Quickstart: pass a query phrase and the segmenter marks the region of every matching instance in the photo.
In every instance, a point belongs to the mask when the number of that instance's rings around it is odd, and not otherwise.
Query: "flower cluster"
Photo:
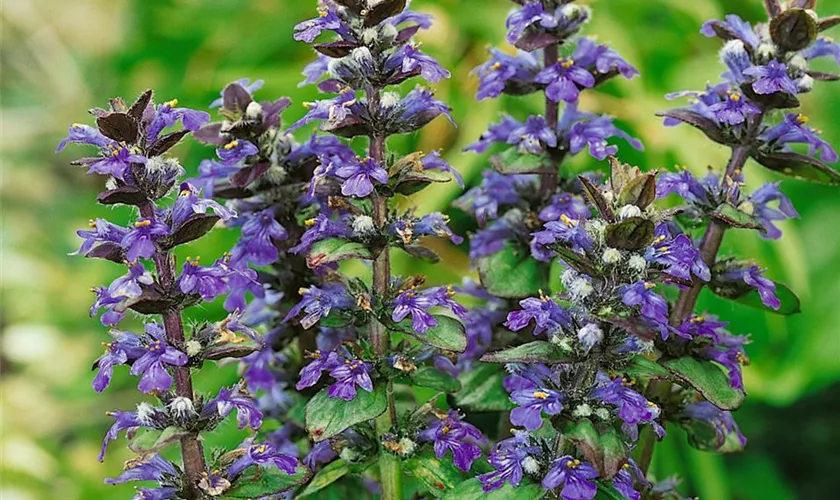
[[[233,222],[237,212],[203,197],[198,183],[180,182],[184,171],[177,159],[166,153],[185,136],[205,129],[209,114],[177,106],[177,101],[156,105],[149,90],[129,107],[120,99],[111,100],[109,110],[95,109],[96,127],[76,124],[58,147],[59,152],[69,143],[93,145],[99,154],[73,163],[88,167],[88,172],[106,176],[106,189],[96,198],[100,204],[133,206],[140,215],[126,227],[101,219],[90,222],[90,229],[77,232],[83,242],[76,254],[108,260],[125,266],[126,273],[107,286],[96,287],[91,316],[103,311],[100,322],[111,329],[105,353],[95,362],[94,390],[102,393],[110,384],[115,367],[127,365],[130,374],[139,377],[137,389],[158,399],[159,405],[143,402],[133,411],[108,412],[115,421],[105,437],[99,459],[104,461],[107,445],[124,430],[130,438],[141,428],[145,431],[129,445],[142,457],[127,463],[125,471],[119,478],[105,480],[109,485],[133,481],[156,481],[156,488],[139,488],[138,498],[199,498],[237,491],[250,475],[278,469],[285,475],[295,474],[298,461],[263,444],[251,449],[250,460],[215,465],[203,452],[199,436],[212,430],[236,409],[240,428],[259,429],[264,417],[243,385],[221,389],[214,398],[193,392],[193,375],[205,362],[237,358],[259,349],[264,339],[241,321],[237,312],[216,323],[197,324],[187,336],[182,318],[182,310],[226,295],[229,303],[243,303],[239,291],[257,286],[256,273],[241,264],[233,254],[227,254],[206,267],[188,256],[178,272],[172,249],[202,237],[221,221]],[[117,328],[129,310],[143,317],[143,333],[135,333]],[[181,442],[181,466],[169,462],[156,453],[176,440]],[[180,122],[180,130],[166,132]],[[160,315],[162,323],[151,318]]]

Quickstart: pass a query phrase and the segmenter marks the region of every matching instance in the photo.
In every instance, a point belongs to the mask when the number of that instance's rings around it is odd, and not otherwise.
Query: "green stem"
[[[760,129],[764,114],[760,113],[750,123],[742,143],[732,148],[732,153],[722,180],[723,188],[739,172],[743,169],[750,155],[750,151]],[[694,312],[697,301],[705,283],[695,278],[693,286],[686,288],[681,291],[671,312],[670,321],[671,325],[676,327],[680,325]],[[708,224],[699,248],[701,257],[710,269],[715,265],[727,227],[713,221]],[[653,457],[654,445],[657,439],[654,433],[650,427],[646,427],[643,431],[637,447],[637,463],[644,475],[648,472]],[[649,385],[646,391],[647,397],[662,401],[672,392],[673,384],[669,382],[653,380]]]
[[[545,199],[550,199],[557,189],[559,170],[559,165],[562,161],[562,157],[553,163],[552,171],[540,176],[540,194]],[[546,94],[545,101],[545,106],[546,110],[545,117],[547,127],[553,131],[557,130],[559,111],[559,103],[553,102]],[[558,44],[550,44],[544,48],[543,55],[544,63],[544,67],[548,68],[558,62]]]
[[[383,500],[403,500],[401,461],[382,448],[379,459],[380,478]],[[390,248],[386,245],[373,260],[372,286],[375,296],[382,300],[388,297],[390,290],[391,269],[390,264]],[[370,325],[370,342],[378,358],[383,359],[389,354],[390,344],[389,333],[383,324],[374,318]],[[389,380],[386,388],[388,407],[387,411],[375,420],[376,433],[380,437],[396,425],[396,411],[393,393],[393,383]],[[376,228],[383,231],[387,224],[388,210],[388,198],[374,191],[372,198],[373,204],[373,217]],[[385,136],[375,133],[371,138],[370,151],[371,157],[380,167],[385,168]],[[370,88],[367,92],[371,116],[377,116],[380,100],[380,89]]]

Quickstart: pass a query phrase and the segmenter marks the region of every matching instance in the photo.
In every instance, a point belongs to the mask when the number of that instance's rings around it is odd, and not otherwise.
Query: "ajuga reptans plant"
[[[401,92],[413,78],[436,84],[450,76],[412,37],[432,25],[430,16],[409,10],[406,0],[335,0],[321,2],[317,18],[296,25],[294,39],[313,45],[318,58],[304,69],[305,82],[332,96],[308,104],[304,118],[285,127],[281,118],[290,100],[256,101],[263,81],[240,80],[227,85],[211,107],[221,119],[168,102],[155,106],[150,90],[130,106],[115,98],[107,110],[92,110],[97,126],[73,125],[66,141],[96,146],[98,155],[73,162],[107,178],[98,203],[129,206],[120,223],[92,220],[77,254],[125,265],[125,276],[96,289],[93,309],[114,338],[95,364],[94,390],[105,391],[115,367],[125,364],[149,399],[130,411],[115,410],[102,450],[124,430],[137,457],[112,484],[148,480],[135,499],[290,498],[330,493],[343,497],[444,498],[680,499],[676,481],[648,474],[656,443],[674,426],[681,426],[693,447],[712,452],[738,451],[747,443],[730,413],[743,403],[747,337],[727,332],[725,320],[695,307],[702,289],[740,303],[782,314],[798,313],[799,301],[790,289],[767,278],[760,263],[718,253],[727,230],[754,230],[769,240],[782,236],[776,222],[799,216],[777,181],[744,193],[748,169],[761,167],[802,180],[840,185],[840,175],[829,167],[838,156],[796,108],[815,83],[840,77],[808,69],[811,60],[828,55],[840,61],[840,47],[820,33],[840,22],[840,17],[818,18],[814,0],[764,1],[769,21],[753,26],[734,15],[704,24],[702,34],[724,40],[722,81],[699,91],[670,94],[669,99],[690,98],[690,105],[662,112],[666,126],[690,125],[732,152],[729,162],[697,179],[688,169],[646,172],[617,160],[619,144],[641,150],[641,143],[617,127],[611,117],[582,110],[579,96],[615,78],[633,79],[639,73],[614,50],[580,34],[592,12],[570,0],[515,1],[506,26],[512,50],[491,49],[490,60],[478,68],[478,100],[508,95],[541,100],[540,114],[502,117],[467,150],[480,154],[494,149],[480,183],[455,203],[476,218],[480,229],[470,237],[469,256],[481,282],[465,278],[458,290],[471,297],[471,309],[455,301],[455,287],[427,285],[425,276],[396,276],[390,266],[392,249],[418,259],[439,260],[423,239],[440,236],[460,245],[444,214],[405,210],[402,200],[435,183],[462,179],[437,151],[401,153],[386,148],[389,136],[414,133],[451,109],[424,86]],[[209,267],[190,257],[178,266],[172,249],[200,238],[221,223],[239,230],[237,243]],[[194,393],[193,380],[205,363],[239,359],[243,381],[210,394]],[[202,437],[236,409],[239,427],[255,433],[233,450],[203,450]],[[189,133],[217,150],[191,180],[169,150]],[[222,297],[229,315],[185,327],[182,311]],[[583,152],[608,171],[572,174],[568,159]],[[144,321],[137,332],[117,328],[129,310]],[[319,126],[303,141],[304,127]]]

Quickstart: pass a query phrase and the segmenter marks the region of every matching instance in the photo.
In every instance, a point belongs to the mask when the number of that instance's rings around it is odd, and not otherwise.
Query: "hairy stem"
[[[198,498],[197,486],[206,470],[203,448],[197,434],[191,434],[180,438],[184,471],[188,480],[185,493],[187,500]],[[175,257],[168,251],[157,250],[154,257],[159,283],[166,290],[171,290],[175,285]],[[182,350],[185,343],[184,327],[180,312],[176,310],[163,313],[163,321],[167,343]],[[194,397],[191,374],[191,368],[185,367],[174,367],[175,388],[176,394],[181,397],[186,397],[192,401]],[[155,217],[154,206],[151,202],[140,207],[141,216],[152,219]]]
[[[542,175],[540,181],[540,192],[543,198],[548,199],[556,191],[558,180],[559,161],[552,164],[552,170],[548,173]],[[546,94],[545,101],[545,112],[546,124],[551,130],[556,132],[558,123],[559,109],[559,103],[552,101]],[[558,44],[551,44],[544,48],[544,66],[547,68],[555,64],[558,60]]]
[[[764,116],[763,112],[752,119],[749,125],[742,144],[732,148],[732,153],[722,180],[723,188],[743,169],[749,157],[750,150],[758,134]],[[705,283],[695,278],[693,286],[681,290],[670,316],[670,322],[672,326],[679,326],[693,313],[698,299]],[[699,248],[702,260],[711,268],[715,264],[727,227],[711,220],[706,229]],[[654,445],[657,437],[648,425],[643,431],[638,447],[639,451],[637,464],[646,476],[652,460]],[[647,396],[660,400],[665,398],[672,392],[673,384],[669,382],[653,380],[649,385],[646,392]]]
[[[395,457],[382,449],[379,460],[380,476],[383,500],[403,500],[401,462]],[[387,297],[390,291],[391,270],[390,265],[390,248],[386,245],[373,260],[373,268],[372,285],[374,294],[381,300]],[[370,325],[370,341],[377,356],[382,358],[388,355],[390,338],[385,326],[374,318]],[[388,410],[376,420],[376,432],[380,437],[396,424],[396,409],[393,394],[393,383],[389,380],[386,389]],[[372,197],[374,222],[378,230],[382,231],[387,224],[388,208],[388,198],[374,190]],[[370,154],[375,163],[385,169],[385,135],[375,134],[371,137]],[[377,115],[380,101],[380,89],[371,88],[367,90],[370,113],[372,117]]]

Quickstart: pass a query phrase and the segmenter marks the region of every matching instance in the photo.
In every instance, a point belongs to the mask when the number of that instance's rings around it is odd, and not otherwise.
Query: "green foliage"
[[[349,402],[339,398],[330,398],[328,394],[328,388],[321,389],[307,404],[306,409],[306,430],[315,442],[319,442],[334,436],[356,424],[373,419],[385,412],[387,405],[385,390],[384,386],[376,386],[371,393],[359,388],[356,397]]]
[[[227,499],[249,499],[265,497],[284,492],[306,481],[310,471],[301,465],[294,474],[290,475],[274,466],[266,467],[252,466],[245,470],[235,483],[233,487],[226,491],[222,498]]]
[[[722,409],[734,410],[740,407],[746,395],[741,391],[731,387],[729,378],[719,366],[712,362],[689,357],[684,357],[663,362],[665,366],[669,369],[681,384],[694,388],[707,400]]]
[[[549,280],[549,265],[535,260],[531,258],[530,250],[524,246],[518,246],[508,243],[501,251],[479,259],[478,267],[482,284],[490,294],[500,297],[515,299],[538,295],[541,290],[548,290]]]

